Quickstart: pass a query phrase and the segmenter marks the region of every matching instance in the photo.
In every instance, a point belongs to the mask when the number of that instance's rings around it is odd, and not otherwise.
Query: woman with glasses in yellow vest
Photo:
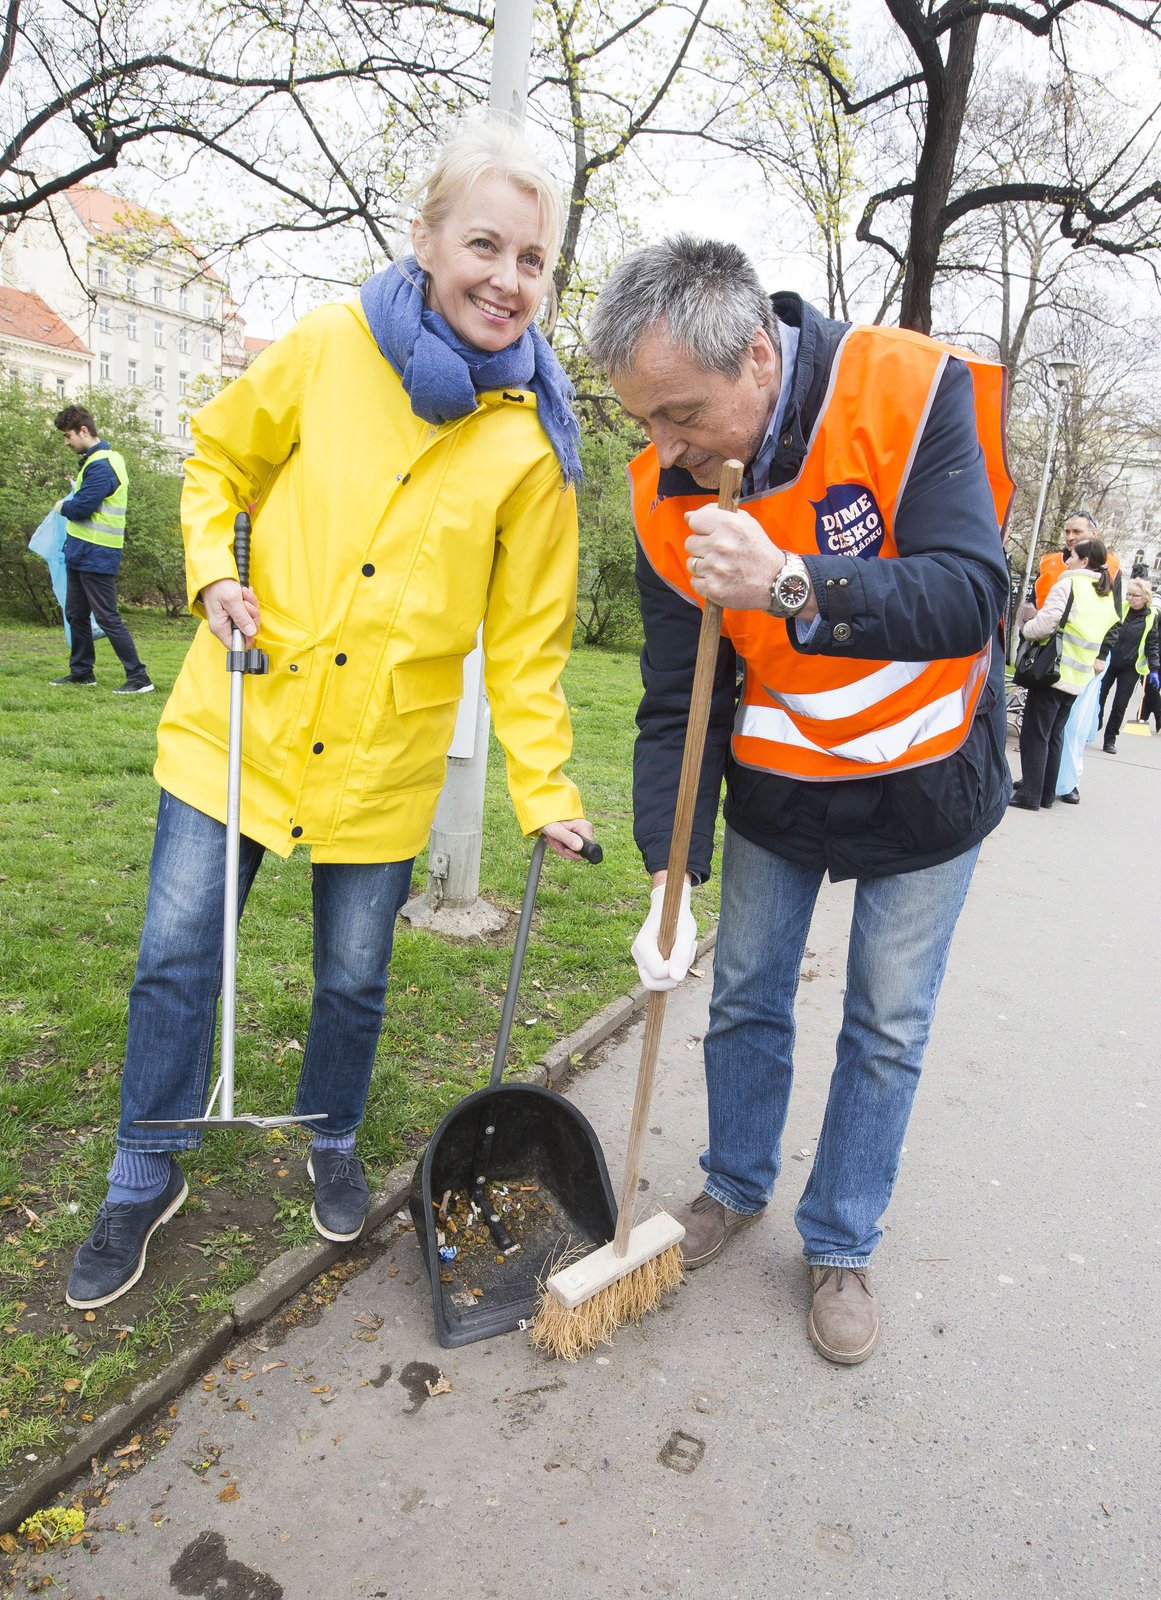
[[[1064,622],[1060,680],[1053,686],[1028,689],[1020,734],[1021,777],[1009,803],[1014,808],[1036,811],[1053,805],[1063,746],[1064,730],[1074,700],[1094,674],[1104,669],[1102,655],[1107,634],[1119,624],[1105,544],[1096,537],[1078,540],[1065,561],[1065,573],[1054,583],[1039,610],[1023,625],[1022,636],[1027,639],[1046,639]]]

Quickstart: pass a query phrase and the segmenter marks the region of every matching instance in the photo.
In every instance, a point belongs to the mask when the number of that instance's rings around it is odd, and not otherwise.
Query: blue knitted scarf
[[[459,338],[443,317],[426,306],[420,286],[424,277],[414,258],[406,258],[366,280],[360,291],[361,303],[381,353],[400,377],[415,414],[438,426],[476,410],[478,391],[509,388],[530,388],[537,398],[538,416],[558,458],[566,485],[580,479],[579,427],[571,407],[574,388],[545,338],[532,324],[515,343],[497,352],[482,351]]]

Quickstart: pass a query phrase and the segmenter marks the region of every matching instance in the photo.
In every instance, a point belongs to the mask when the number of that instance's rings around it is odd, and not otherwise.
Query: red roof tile
[[[0,287],[0,334],[85,355],[91,354],[86,346],[49,306],[37,295],[7,287]]]

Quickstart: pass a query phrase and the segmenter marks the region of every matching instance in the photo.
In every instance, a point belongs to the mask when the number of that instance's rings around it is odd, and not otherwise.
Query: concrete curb
[[[21,1476],[0,1501],[0,1532],[14,1531],[25,1517],[50,1503],[54,1495],[88,1467],[90,1460],[132,1433],[220,1358],[233,1340],[254,1330],[304,1287],[343,1258],[346,1248],[321,1241],[285,1251],[235,1294],[232,1309],[207,1331],[175,1352],[164,1368],[137,1386],[129,1396],[101,1414],[57,1456]],[[555,1088],[597,1048],[644,1009],[649,993],[639,984],[551,1048],[542,1061],[524,1080]],[[415,1163],[410,1161],[392,1169],[383,1187],[373,1194],[362,1239],[369,1239],[408,1203]],[[714,947],[716,932],[712,930],[698,944],[698,959]]]

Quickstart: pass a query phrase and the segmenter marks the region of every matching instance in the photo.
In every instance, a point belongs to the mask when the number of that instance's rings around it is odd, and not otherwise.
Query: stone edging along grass
[[[305,1286],[343,1257],[343,1248],[320,1241],[283,1252],[233,1296],[232,1309],[194,1339],[176,1349],[163,1368],[137,1386],[129,1396],[95,1417],[59,1454],[22,1472],[18,1463],[12,1472],[16,1480],[0,1504],[0,1533],[13,1532],[25,1517],[50,1503],[55,1494],[88,1467],[90,1461],[142,1426],[146,1419],[181,1392],[222,1355],[234,1339],[255,1329]],[[614,1033],[631,1021],[647,1002],[647,993],[641,985],[607,1006],[580,1028],[554,1045],[537,1068],[523,1075],[525,1081],[554,1088]],[[382,1188],[373,1195],[363,1236],[365,1240],[407,1205],[415,1162],[406,1162],[393,1169]],[[699,942],[699,959],[712,949],[716,936],[713,930]]]

